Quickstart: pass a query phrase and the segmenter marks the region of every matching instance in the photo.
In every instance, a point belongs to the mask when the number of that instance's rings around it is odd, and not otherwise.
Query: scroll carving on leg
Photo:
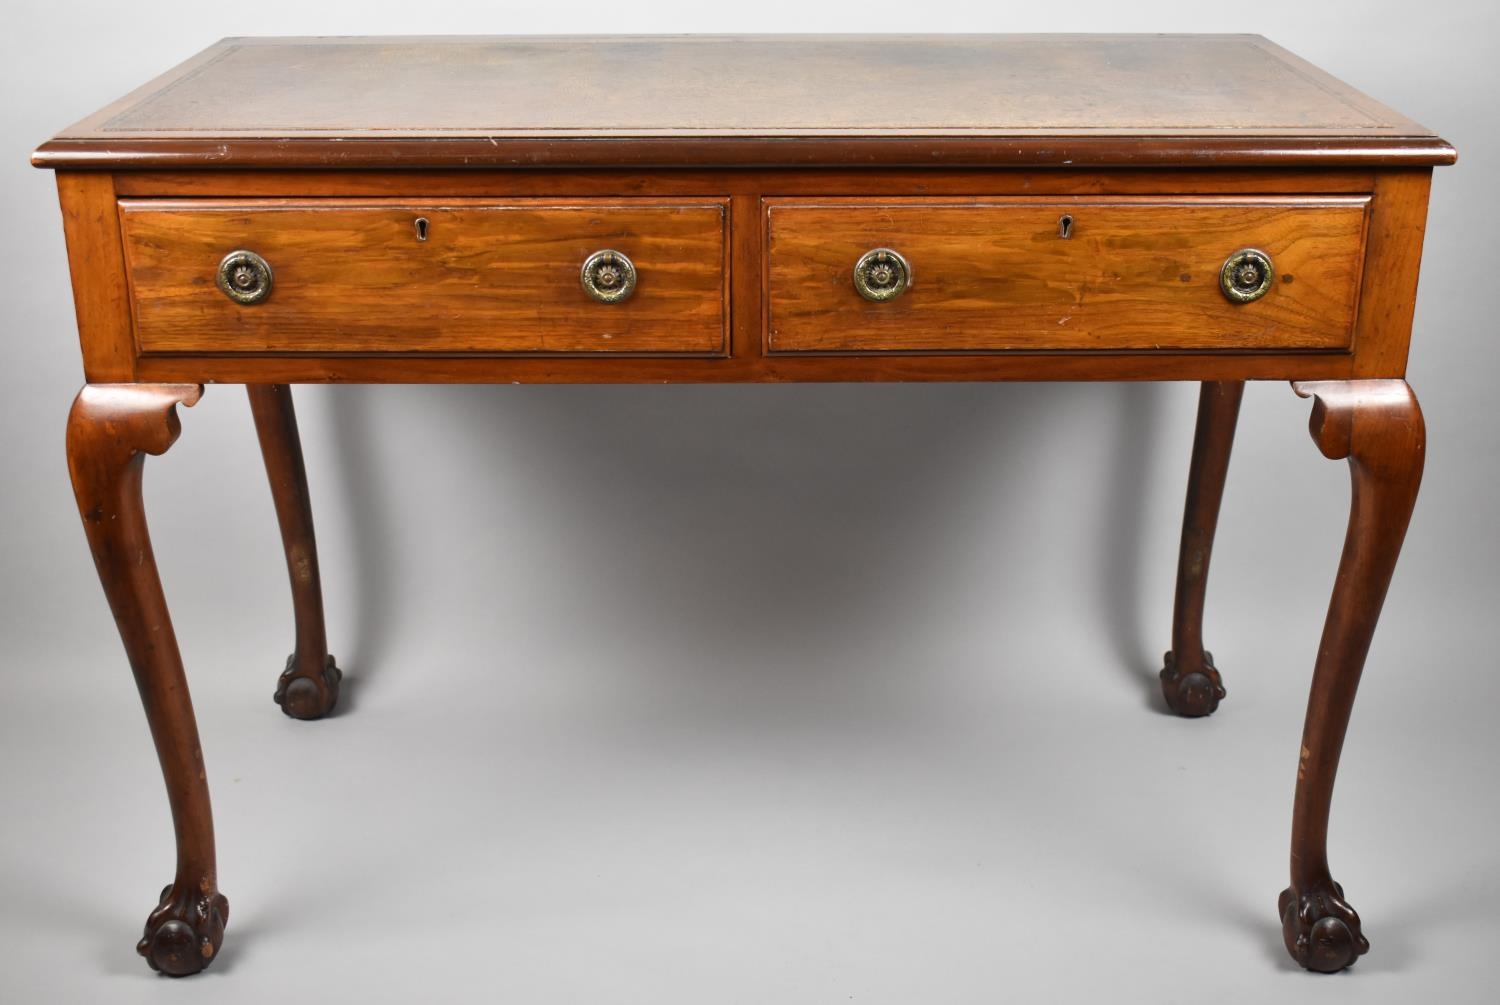
[[[1211,654],[1204,648],[1202,629],[1208,569],[1244,386],[1244,381],[1205,382],[1201,388],[1194,445],[1190,466],[1179,561],[1171,650],[1166,653],[1160,679],[1166,703],[1173,712],[1185,717],[1201,717],[1213,713],[1226,692]]]
[[[1355,695],[1377,621],[1407,529],[1419,488],[1425,455],[1425,430],[1419,404],[1405,380],[1359,380],[1294,383],[1296,394],[1315,400],[1309,430],[1324,456],[1349,460],[1353,498],[1348,529],[1314,671],[1302,742],[1294,804],[1290,887],[1280,895],[1279,907],[1287,950],[1306,969],[1333,973],[1350,965],[1369,948],[1358,916],[1331,875],[1327,859],[1327,835],[1333,786]]]
[[[296,631],[294,652],[288,656],[273,698],[288,716],[300,719],[318,719],[332,712],[339,696],[342,673],[328,652],[318,559],[304,462],[290,388],[284,385],[251,385],[247,389],[283,542],[293,598]]]
[[[148,919],[138,949],[153,969],[176,977],[199,972],[211,962],[221,946],[229,906],[218,890],[212,816],[200,742],[182,663],[150,543],[141,490],[145,455],[162,455],[181,433],[176,405],[193,405],[202,393],[199,385],[88,385],[77,396],[68,420],[67,449],[70,473],[88,541],[140,693],[164,777],[173,818],[177,853],[176,875]]]

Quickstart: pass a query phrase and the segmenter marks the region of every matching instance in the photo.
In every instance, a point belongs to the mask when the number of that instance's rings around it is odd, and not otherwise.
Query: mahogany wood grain
[[[318,719],[332,712],[338,700],[342,675],[327,645],[320,571],[307,480],[291,389],[284,385],[251,385],[247,390],[281,534],[292,593],[295,623],[295,646],[279,678],[274,699],[286,715],[299,719]]]
[[[761,253],[763,213],[759,194],[744,193],[731,196],[731,315],[730,356],[725,359],[706,361],[708,372],[754,372],[764,364],[760,334],[763,325],[764,309],[762,294],[764,264]]]
[[[1354,350],[1361,362],[1355,374],[1362,377],[1404,376],[1413,322],[1431,182],[1431,170],[1386,172],[1377,176],[1366,253],[1366,280],[1362,286]]]
[[[178,977],[207,967],[220,947],[228,914],[228,903],[218,890],[212,815],[200,741],[181,658],[155,562],[145,516],[141,489],[145,455],[162,455],[181,434],[176,405],[194,405],[203,390],[197,385],[88,385],[74,402],[67,425],[68,462],[79,510],[103,588],[116,621],[138,688],[165,779],[176,839],[177,865],[175,878],[148,919],[137,950],[154,969]]]
[[[581,166],[968,165],[1134,166],[1190,162],[1204,166],[1246,164],[1432,164],[1452,161],[1453,149],[1426,129],[1256,35],[985,36],[762,36],[228,39],[43,145],[34,160],[50,167],[307,167],[320,168]]]
[[[1356,319],[1355,354],[1265,353],[1217,361],[1192,353],[1099,354],[1090,362],[1074,359],[1074,351],[992,359],[823,360],[759,359],[759,294],[730,298],[730,335],[736,360],[677,360],[665,368],[652,359],[568,360],[567,365],[531,359],[481,359],[481,353],[452,353],[437,361],[421,353],[369,364],[348,354],[228,353],[141,356],[127,324],[82,329],[87,360],[115,360],[106,369],[85,368],[90,379],[159,381],[208,380],[256,383],[315,381],[443,381],[447,383],[565,383],[883,380],[1214,380],[1336,380],[1403,375],[1411,326],[1400,321],[1410,313],[1417,260],[1404,250],[1414,228],[1421,229],[1429,171],[1363,172],[1205,171],[1106,172],[952,171],[829,171],[675,171],[656,175],[615,172],[396,172],[186,172],[176,175],[115,174],[115,185],[126,201],[225,201],[238,185],[264,199],[327,199],[343,185],[353,195],[407,204],[460,199],[573,199],[619,186],[632,198],[698,201],[726,192],[769,198],[849,198],[874,189],[976,201],[1010,198],[1033,190],[1063,197],[1075,186],[1083,199],[1125,196],[1252,198],[1284,188],[1289,196],[1372,193],[1365,273],[1383,280],[1361,284],[1361,311]],[[83,251],[71,258],[76,281],[85,274],[90,288],[130,287],[121,265]],[[729,270],[737,277],[759,266],[759,235],[755,244],[732,239]],[[760,221],[746,216],[735,223],[739,236]],[[1389,328],[1371,325],[1370,317],[1392,318]],[[315,195],[296,196],[301,186]]]
[[[141,356],[130,321],[81,326],[87,375],[91,380],[196,381],[271,383],[313,381],[572,382],[673,382],[1066,379],[1334,379],[1401,376],[1404,372],[1417,258],[1405,249],[1422,226],[1429,172],[1143,171],[1139,172],[929,171],[824,171],[516,172],[212,172],[115,175],[115,189],[127,200],[227,201],[240,189],[257,198],[297,202],[334,198],[341,189],[356,197],[416,204],[456,200],[575,199],[619,186],[630,199],[699,201],[729,192],[731,196],[848,198],[879,190],[972,200],[1002,199],[1033,192],[1065,198],[1144,197],[1235,197],[1369,194],[1369,229],[1364,272],[1381,280],[1362,283],[1352,358],[1347,351],[1239,354],[1212,360],[1164,350],[1142,354],[1061,352],[994,359],[924,355],[919,358],[761,359],[758,350],[764,326],[757,290],[730,299],[730,337],[737,357],[723,360],[629,358],[552,360],[456,354],[433,360],[420,353],[371,361],[347,354],[278,353]],[[90,235],[69,234],[75,283],[91,291],[128,290],[117,223],[86,212],[76,215],[75,231],[91,225]],[[760,267],[762,221],[744,216],[735,219],[730,268],[736,278]],[[1389,327],[1374,326],[1370,317],[1391,318]],[[755,230],[754,242],[742,240],[748,227]]]
[[[191,373],[216,383],[457,383],[530,384],[711,383],[1031,381],[1224,380],[1347,379],[1359,375],[1356,357],[1348,354],[1186,353],[1113,353],[1103,352],[927,355],[923,354],[760,356],[752,346],[760,341],[751,333],[736,343],[740,356],[710,360],[642,357],[578,358],[427,356],[295,356],[264,354],[249,356],[155,356],[139,358],[134,371],[140,381],[182,380]]]
[[[1226,694],[1219,669],[1204,646],[1202,630],[1208,572],[1236,426],[1244,390],[1243,381],[1210,381],[1202,384],[1189,472],[1173,617],[1172,650],[1166,653],[1160,680],[1167,706],[1184,717],[1198,717],[1212,714]]]
[[[995,168],[933,168],[828,167],[815,169],[629,169],[393,170],[121,171],[115,175],[115,191],[123,198],[384,198],[416,200],[436,198],[597,198],[602,190],[619,197],[698,198],[731,195],[864,197],[883,192],[915,197],[1088,196],[1172,195],[1256,196],[1370,194],[1378,177],[1388,173],[1368,170],[1204,169],[1178,168],[1115,170]]]
[[[727,325],[726,209],[722,202],[672,204],[603,199],[562,205],[545,200],[404,202],[238,200],[227,202],[124,200],[120,207],[138,339],[142,352],[527,352],[723,354]],[[241,306],[215,287],[217,264],[230,250],[251,249],[269,262],[275,279],[270,297],[261,303]],[[591,253],[609,248],[632,259],[640,276],[635,294],[621,303],[602,304],[590,299],[579,283],[580,269]],[[426,239],[418,239],[417,220],[426,220]]]
[[[85,372],[93,382],[128,381],[134,378],[135,347],[128,285],[124,281],[123,252],[112,177],[107,173],[58,172],[57,181],[69,258],[75,309]]]
[[[1306,968],[1330,973],[1350,965],[1369,948],[1358,917],[1331,876],[1327,858],[1327,833],[1334,782],[1355,696],[1377,622],[1415,504],[1425,460],[1425,425],[1416,397],[1403,379],[1366,381],[1293,383],[1297,395],[1314,399],[1309,431],[1322,453],[1330,459],[1348,459],[1351,474],[1352,499],[1348,530],[1314,670],[1300,756],[1292,825],[1291,884],[1279,901],[1287,950]]]
[[[141,139],[118,143],[62,137],[44,143],[31,158],[35,166],[54,169],[180,171],[227,166],[242,169],[383,170],[395,165],[413,169],[446,169],[458,164],[473,169],[598,168],[671,169],[699,166],[778,169],[790,167],[1001,168],[1116,168],[1133,170],[1193,162],[1205,169],[1241,168],[1382,169],[1455,164],[1455,149],[1438,137],[1389,138],[1366,135],[1341,136],[1335,145],[1318,137],[1254,138],[1232,135],[1153,138],[1148,144],[1131,137],[1085,135],[1050,141],[1006,136],[981,139],[962,137],[903,138],[737,137],[637,137],[603,140],[546,137],[511,139],[501,144],[478,138],[259,138],[224,141],[195,138]]]
[[[1351,195],[1339,198],[1026,199],[990,200],[960,203],[899,199],[774,200],[767,203],[767,350],[778,353],[834,351],[1197,350],[1339,350],[1349,347],[1360,280],[1368,199]],[[880,246],[893,249],[911,263],[911,288],[891,301],[871,302],[858,295],[851,278],[858,257]],[[1219,273],[1227,257],[1244,248],[1257,248],[1273,258],[1277,283],[1264,298],[1249,304],[1230,303],[1220,290]],[[1065,239],[1060,220],[1071,222]]]

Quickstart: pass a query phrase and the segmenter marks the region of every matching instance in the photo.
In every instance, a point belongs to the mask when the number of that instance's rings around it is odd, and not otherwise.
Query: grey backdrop
[[[965,2],[564,5],[477,3],[24,3],[8,5],[1,60],[0,261],[7,332],[0,392],[6,463],[0,502],[0,1002],[357,1001],[675,1002],[1282,1001],[1491,1001],[1500,901],[1494,783],[1496,558],[1494,373],[1496,11],[1490,3],[1072,3],[1023,12]],[[335,650],[349,674],[344,715],[318,725],[285,721],[269,700],[291,634],[279,544],[242,391],[211,387],[168,458],[148,464],[147,502],[205,739],[231,923],[224,955],[205,977],[177,984],[150,978],[131,944],[172,864],[169,819],[138,702],[79,529],[62,457],[62,421],[81,376],[52,177],[25,164],[35,143],[222,35],[606,31],[624,24],[634,31],[1047,30],[1259,31],[1446,135],[1463,159],[1437,176],[1411,372],[1431,429],[1427,480],[1357,707],[1334,813],[1334,869],[1363,915],[1375,950],[1349,974],[1326,980],[1297,973],[1280,949],[1277,922],[1302,705],[1348,507],[1346,469],[1320,458],[1304,432],[1307,408],[1281,383],[1248,392],[1216,553],[1207,628],[1231,694],[1214,719],[1187,723],[1161,714],[1153,677],[1168,638],[1173,566],[1196,389],[1186,385],[552,388],[309,388],[298,391]]]

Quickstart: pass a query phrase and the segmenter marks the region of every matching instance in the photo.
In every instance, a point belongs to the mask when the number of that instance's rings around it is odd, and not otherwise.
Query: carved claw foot
[[[1289,952],[1300,965],[1309,970],[1326,973],[1335,973],[1351,965],[1370,948],[1362,933],[1358,914],[1344,899],[1342,887],[1331,880],[1329,885],[1315,888],[1299,895],[1295,889],[1289,888],[1281,894],[1279,902],[1285,943]]]
[[[1202,717],[1213,713],[1227,693],[1223,686],[1220,674],[1214,664],[1211,653],[1204,651],[1196,665],[1186,660],[1179,666],[1175,653],[1169,650],[1164,657],[1164,667],[1159,676],[1167,705],[1177,715],[1185,717]]]
[[[208,966],[221,947],[228,914],[227,899],[215,890],[203,891],[188,889],[178,893],[172,885],[163,890],[159,906],[148,917],[143,936],[137,946],[138,953],[145,958],[153,970],[176,977],[198,973]]]
[[[342,675],[332,655],[328,655],[321,670],[312,674],[302,673],[293,654],[287,658],[286,667],[279,679],[274,700],[289,717],[306,720],[317,719],[328,715],[337,703]]]

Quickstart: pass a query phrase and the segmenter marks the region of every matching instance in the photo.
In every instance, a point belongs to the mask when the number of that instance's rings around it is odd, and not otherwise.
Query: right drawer
[[[771,353],[1085,351],[1347,351],[1351,347],[1359,293],[1370,197],[1357,195],[1324,197],[1026,198],[968,200],[767,198],[766,347]]]

